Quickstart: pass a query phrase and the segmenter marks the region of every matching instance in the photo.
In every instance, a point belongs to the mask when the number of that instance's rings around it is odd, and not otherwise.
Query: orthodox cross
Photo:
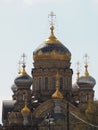
[[[22,75],[25,75],[26,74],[25,67],[26,67],[25,62],[26,57],[25,53],[23,53],[22,58],[22,69],[23,67],[22,71]]]
[[[88,60],[89,58],[87,54],[84,55],[85,60],[86,61],[84,61],[86,65],[88,64]]]
[[[88,67],[88,58],[89,58],[87,54],[86,53],[84,57],[85,59],[85,70],[84,74],[85,76],[89,76],[89,73],[87,69]]]
[[[24,73],[23,74],[27,73],[25,71],[25,66],[26,68],[25,63],[26,57],[25,53],[23,53],[20,60],[18,64],[19,64],[18,74]],[[21,71],[21,66],[22,64],[23,71]]]
[[[50,25],[54,25],[54,17],[56,17],[56,14],[55,16],[54,12],[51,11],[49,15],[48,14],[48,18],[50,18],[50,22],[49,20],[50,24]]]
[[[26,56],[24,52],[21,57],[22,58],[22,62],[20,63],[25,64]]]

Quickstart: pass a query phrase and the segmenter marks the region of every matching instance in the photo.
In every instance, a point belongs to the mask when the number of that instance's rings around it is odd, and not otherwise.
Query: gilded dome
[[[55,92],[52,94],[52,98],[55,99],[60,99],[64,98],[62,94],[59,90],[58,87]]]
[[[30,110],[27,106],[27,100],[25,100],[25,105],[22,109],[21,111],[22,115],[29,114],[30,112]]]
[[[25,114],[30,113],[30,109],[25,105],[25,106],[21,111],[22,114]]]
[[[50,28],[51,32],[51,33],[48,39],[47,39],[42,43],[44,44],[42,44],[33,52],[33,56],[34,60],[37,60],[42,59],[40,60],[45,59],[53,59],[66,60],[70,60],[71,58],[71,54],[69,50],[56,38],[53,32],[54,28],[53,24]]]

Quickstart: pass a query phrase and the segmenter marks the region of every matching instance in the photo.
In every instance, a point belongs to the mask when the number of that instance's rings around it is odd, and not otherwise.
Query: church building
[[[22,60],[22,68],[19,73],[16,77],[13,84],[11,88],[13,92],[12,100],[2,101],[2,125],[0,126],[0,130],[56,130],[91,130],[98,129],[98,115],[98,105],[97,101],[94,101],[94,87],[97,81],[89,74],[88,69],[87,55],[85,55],[84,73],[81,77],[78,69],[77,72],[77,78],[76,83],[72,83],[73,70],[71,67],[71,59],[72,55],[70,51],[62,42],[58,40],[54,33],[54,25],[51,21],[50,30],[50,36],[37,48],[33,52],[33,66],[34,66],[31,70],[31,76],[26,72],[25,55],[23,53]]]

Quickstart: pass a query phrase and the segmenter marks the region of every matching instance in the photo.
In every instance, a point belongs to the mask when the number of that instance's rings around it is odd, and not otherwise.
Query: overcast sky
[[[24,53],[25,53],[27,57],[26,62],[26,68],[27,72],[31,75],[31,69],[33,66],[33,61],[32,56],[33,52],[37,46],[38,46],[47,38],[48,38],[50,32],[49,27],[49,22],[48,15],[52,10],[56,15],[56,19],[54,20],[55,28],[55,34],[58,39],[69,49],[72,55],[71,66],[71,67],[74,71],[73,78],[73,83],[76,76],[76,65],[77,61],[79,61],[81,65],[80,70],[80,75],[83,75],[84,69],[84,61],[83,56],[87,53],[89,57],[89,62],[88,60],[89,67],[88,69],[91,76],[93,76],[96,80],[97,83],[98,79],[98,60],[97,56],[98,50],[98,0],[0,0],[0,56],[0,89],[1,87],[0,96],[0,101],[1,105],[0,110],[1,113],[2,105],[2,100],[8,100],[12,99],[12,94],[11,87],[14,81],[18,74],[18,63],[23,52]],[[98,99],[98,86],[96,85],[94,89],[96,91],[95,94],[95,98]]]

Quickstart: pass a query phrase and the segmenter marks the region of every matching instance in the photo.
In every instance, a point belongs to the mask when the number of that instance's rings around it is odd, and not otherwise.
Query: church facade
[[[22,70],[20,71],[19,76],[15,78],[13,86],[11,88],[13,92],[12,100],[3,101],[2,106],[2,124],[0,129],[11,130],[15,129],[16,130],[26,130],[24,129],[33,130],[48,130],[46,129],[53,130],[79,130],[81,127],[81,130],[91,130],[98,129],[97,125],[98,123],[97,110],[98,104],[97,106],[97,101],[94,101],[94,86],[96,83],[95,79],[89,74],[88,69],[88,65],[86,61],[85,63],[84,76],[79,76],[79,70],[77,73],[77,80],[75,84],[72,84],[72,80],[73,70],[71,67],[71,52],[58,40],[54,34],[54,26],[55,25],[51,24],[50,29],[50,36],[33,52],[33,56],[34,66],[32,69],[31,74],[32,76],[28,75],[26,71],[26,66],[24,61],[25,55],[23,54]]]

